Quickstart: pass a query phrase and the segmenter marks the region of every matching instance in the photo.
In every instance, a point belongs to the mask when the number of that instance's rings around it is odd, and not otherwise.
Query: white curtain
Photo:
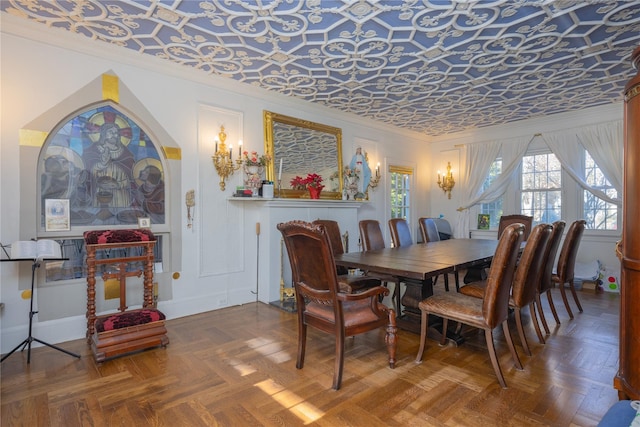
[[[551,150],[559,160],[564,170],[577,182],[580,187],[607,202],[621,206],[621,197],[613,199],[598,189],[592,187],[584,180],[584,172],[581,167],[581,163],[576,161],[579,158],[575,155],[580,152],[580,143],[583,142],[583,146],[592,156],[594,160],[605,176],[618,192],[620,197],[622,193],[622,167],[623,163],[622,154],[623,150],[622,143],[622,125],[619,126],[619,136],[615,124],[604,124],[581,129],[544,134],[543,138]],[[603,172],[606,167],[608,172]]]
[[[469,208],[482,203],[490,203],[503,195],[509,184],[515,176],[522,158],[533,138],[525,137],[511,143],[495,142],[468,145],[467,154],[465,176],[463,183],[463,204],[458,208],[457,223],[455,234],[455,238],[469,238],[470,218]],[[502,172],[485,191],[480,193],[492,163],[496,160],[502,149],[504,158],[514,159],[507,165],[503,165]],[[508,154],[509,150],[514,152]]]
[[[594,160],[606,178],[617,191],[620,198],[622,197],[623,185],[623,174],[624,162],[623,155],[624,147],[623,140],[624,136],[623,121],[618,121],[579,129],[578,139]]]

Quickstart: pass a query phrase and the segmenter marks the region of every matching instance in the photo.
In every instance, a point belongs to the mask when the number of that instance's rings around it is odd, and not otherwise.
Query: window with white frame
[[[597,230],[618,230],[618,206],[612,203],[609,203],[586,190],[583,190],[583,213],[587,228]],[[606,178],[589,153],[585,149],[584,154],[584,174],[586,183],[592,187],[601,191],[609,197],[614,199],[618,196],[617,191]]]
[[[484,203],[480,205],[480,214],[489,214],[489,226],[491,229],[498,228],[499,219],[503,213],[503,199],[502,196],[492,202],[488,203]],[[492,164],[489,171],[482,188],[482,192],[486,191],[491,184],[502,172],[502,158],[497,158]]]
[[[410,189],[411,178],[413,173],[413,169],[404,167],[390,166],[389,170],[391,183],[390,194],[391,218],[404,218],[408,221],[410,221],[410,204],[411,200]]]
[[[534,223],[551,223],[562,218],[562,178],[561,163],[553,153],[544,153],[540,154],[523,156],[522,162],[521,183],[521,214],[533,216]]]

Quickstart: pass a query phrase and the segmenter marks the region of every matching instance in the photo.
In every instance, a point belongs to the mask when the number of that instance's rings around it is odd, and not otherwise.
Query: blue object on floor
[[[598,425],[598,427],[629,427],[635,416],[637,411],[631,407],[631,400],[621,400],[613,405],[606,413]]]

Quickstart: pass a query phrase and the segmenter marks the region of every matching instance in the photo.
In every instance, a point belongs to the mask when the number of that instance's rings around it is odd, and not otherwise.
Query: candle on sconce
[[[217,138],[213,141],[215,141],[215,153],[219,152],[218,151],[218,140]]]
[[[232,156],[232,145],[229,145],[229,157],[231,160]]]
[[[376,177],[379,177],[380,175],[380,164],[378,161],[376,168]]]
[[[278,180],[281,180],[282,168],[283,163],[283,159],[281,157],[279,165]]]
[[[239,145],[239,156],[242,156],[242,143],[243,143],[241,139],[240,139],[238,143]]]

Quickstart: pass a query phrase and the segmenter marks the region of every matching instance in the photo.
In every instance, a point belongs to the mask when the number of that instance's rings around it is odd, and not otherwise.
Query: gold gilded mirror
[[[324,188],[321,193],[321,199],[341,199],[343,186],[342,169],[342,133],[340,128],[329,126],[279,114],[264,110],[265,152],[269,154],[270,158],[266,174],[268,180],[274,182],[276,196],[286,198],[309,198],[308,191],[293,189],[290,184],[291,180],[297,176],[304,178],[309,174],[317,174],[322,176]],[[279,177],[281,188],[278,188]]]

